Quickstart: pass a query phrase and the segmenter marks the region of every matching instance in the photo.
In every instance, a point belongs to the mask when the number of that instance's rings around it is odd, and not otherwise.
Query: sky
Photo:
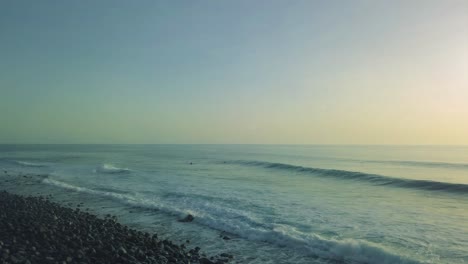
[[[468,0],[427,0],[277,1],[273,0],[205,1],[131,1],[117,0],[43,1],[1,0],[0,5],[0,143],[88,143],[299,144],[468,144]]]

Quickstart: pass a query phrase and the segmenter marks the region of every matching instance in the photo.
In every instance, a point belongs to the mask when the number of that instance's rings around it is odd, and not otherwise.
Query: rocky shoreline
[[[234,257],[229,254],[220,254],[219,256],[209,257],[202,253],[198,247],[190,249],[188,240],[186,245],[177,245],[167,240],[159,239],[157,235],[135,230],[119,223],[116,218],[109,215],[103,219],[97,216],[81,210],[64,207],[42,196],[34,197],[26,197],[2,191],[0,195],[0,263],[22,263],[26,264],[43,263],[57,263],[61,264],[74,263],[116,263],[192,263],[209,264],[214,263],[219,264],[228,262]]]

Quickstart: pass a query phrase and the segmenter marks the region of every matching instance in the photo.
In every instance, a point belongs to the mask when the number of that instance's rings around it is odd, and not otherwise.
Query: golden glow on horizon
[[[0,49],[2,60],[0,75],[0,143],[241,143],[302,144],[468,144],[468,1],[378,1],[319,5],[311,0],[291,6],[284,3],[263,7],[252,3],[247,15],[242,7],[219,15],[218,10],[199,2],[201,13],[193,13],[190,6],[170,4],[166,14],[159,16],[160,9],[153,6],[135,7],[139,15],[134,16],[124,3],[104,20],[100,17],[78,12],[71,17],[65,12],[54,12],[46,5],[37,6],[41,12],[18,7],[15,14],[0,19],[9,35]],[[180,12],[186,12],[191,16],[181,16]],[[44,38],[37,42],[38,33]],[[216,3],[223,7],[229,3]],[[50,17],[50,21],[37,18]]]

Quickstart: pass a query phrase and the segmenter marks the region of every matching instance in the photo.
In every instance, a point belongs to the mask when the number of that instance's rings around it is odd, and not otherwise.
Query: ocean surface
[[[83,201],[83,208],[99,214],[115,214],[121,222],[192,247],[198,246],[209,255],[225,252],[235,255],[234,263],[468,263],[468,146],[360,146],[278,145],[0,145],[0,188],[24,194],[52,194],[55,200],[73,206]],[[21,183],[19,175],[38,175],[37,180]],[[1,181],[2,174],[17,175],[18,181]],[[183,223],[176,221],[191,213],[195,218],[193,222]]]

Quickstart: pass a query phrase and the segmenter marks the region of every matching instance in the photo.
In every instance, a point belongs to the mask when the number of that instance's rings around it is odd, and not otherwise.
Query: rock
[[[200,264],[216,264],[210,260],[206,258],[200,258],[199,261]]]
[[[194,218],[191,214],[189,214],[184,218],[179,220],[179,222],[191,222],[195,219]]]
[[[229,254],[209,258],[201,252],[199,247],[189,250],[184,246],[175,244],[168,240],[159,240],[156,234],[151,235],[145,232],[137,231],[117,222],[116,218],[109,215],[104,220],[89,213],[72,208],[64,207],[43,197],[24,197],[0,191],[0,246],[0,263],[58,263],[62,264],[109,263],[127,263],[131,264],[142,263],[179,263],[183,264],[194,263],[208,264],[226,262]],[[181,222],[190,222],[194,220],[193,215],[187,215]]]
[[[125,248],[121,247],[119,249],[119,253],[121,254],[125,254],[123,255],[127,254],[127,252]]]
[[[10,261],[13,263],[18,263],[21,261],[19,259],[14,256],[10,256]]]
[[[233,255],[225,253],[223,253],[219,255],[222,257],[227,258],[233,258]]]

